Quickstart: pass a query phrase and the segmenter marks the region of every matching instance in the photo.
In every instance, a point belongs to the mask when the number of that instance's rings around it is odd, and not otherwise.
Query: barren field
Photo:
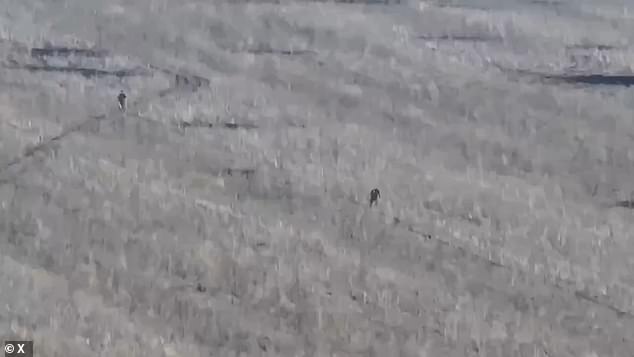
[[[323,2],[319,1],[7,0],[0,1],[0,338],[35,340],[36,357],[160,356],[591,357],[634,357],[634,89],[634,6],[623,0],[527,0]],[[121,89],[128,94],[128,111],[120,113],[115,99]],[[382,195],[377,207],[368,206],[368,192],[376,186]]]

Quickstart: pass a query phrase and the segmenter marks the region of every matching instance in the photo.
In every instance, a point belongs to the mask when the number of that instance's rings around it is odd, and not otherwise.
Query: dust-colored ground
[[[597,82],[628,84],[634,53],[634,11],[616,1],[392,1],[369,4],[299,1],[7,0],[0,2],[0,332],[2,339],[35,339],[36,356],[364,356],[625,357],[634,355],[634,221],[628,200],[634,188],[633,91],[621,85],[597,86]],[[129,95],[128,112],[119,112],[115,98],[121,88]],[[374,186],[382,191],[378,206],[369,208],[367,195]],[[618,74],[622,77],[583,77],[589,74]]]

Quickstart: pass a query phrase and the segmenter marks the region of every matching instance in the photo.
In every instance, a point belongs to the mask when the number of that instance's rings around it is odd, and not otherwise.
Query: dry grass
[[[111,2],[10,0],[1,6],[0,49],[5,67],[0,70],[0,283],[10,288],[0,289],[2,337],[32,337],[41,356],[303,356],[626,356],[634,349],[631,211],[613,205],[632,193],[631,90],[545,83],[539,73],[563,73],[577,63],[576,71],[625,72],[630,66],[628,19],[611,4],[569,4],[556,15],[543,3],[475,7],[441,6],[430,3],[383,6],[307,2],[181,3],[162,1]],[[34,72],[14,67],[33,63],[29,48],[47,46],[89,47],[99,42],[110,54],[100,60],[51,59],[49,65],[83,65],[105,70],[143,68],[149,75],[88,77],[65,72]],[[132,105],[125,116],[117,111],[114,98],[121,88],[127,91]],[[378,208],[368,208],[366,194],[377,186],[383,195]]]

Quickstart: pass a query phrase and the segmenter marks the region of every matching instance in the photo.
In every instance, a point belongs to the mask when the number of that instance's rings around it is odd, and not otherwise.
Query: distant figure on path
[[[374,205],[378,204],[378,200],[380,197],[380,193],[379,189],[375,188],[370,191],[370,206],[371,208],[374,203]]]
[[[119,109],[123,112],[125,112],[126,108],[126,99],[127,97],[125,93],[124,93],[122,89],[117,97],[119,106]]]

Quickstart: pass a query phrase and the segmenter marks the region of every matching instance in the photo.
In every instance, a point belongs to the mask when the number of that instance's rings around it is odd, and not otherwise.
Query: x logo
[[[21,343],[23,344],[18,343],[17,345],[18,349],[17,353],[20,354],[25,354],[24,349],[23,349],[25,344]]]

